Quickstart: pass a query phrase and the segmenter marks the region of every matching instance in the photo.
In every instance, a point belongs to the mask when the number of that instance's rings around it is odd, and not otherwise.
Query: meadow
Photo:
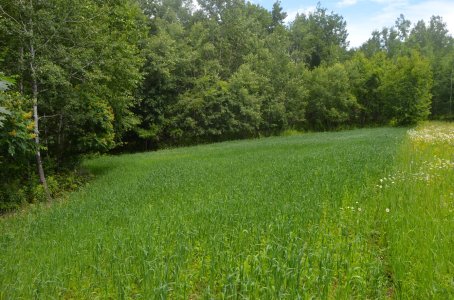
[[[450,299],[454,297],[454,125],[450,123],[426,123],[416,128],[379,128],[323,133],[314,133],[229,142],[119,156],[104,156],[86,161],[83,166],[96,176],[86,186],[50,206],[35,204],[21,212],[0,219],[0,299],[341,299]]]

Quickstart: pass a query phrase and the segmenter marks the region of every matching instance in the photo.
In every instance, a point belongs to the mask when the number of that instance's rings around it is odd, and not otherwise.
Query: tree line
[[[241,0],[199,0],[196,6],[192,1],[172,0],[153,1],[147,0],[3,0],[0,8],[0,209],[15,207],[20,202],[49,198],[62,186],[73,186],[76,179],[57,175],[76,166],[84,154],[112,151],[159,149],[163,147],[278,134],[286,130],[333,130],[342,128],[381,125],[409,125],[428,118],[452,119],[452,84],[454,60],[454,41],[441,17],[433,16],[428,24],[420,20],[414,25],[401,14],[394,26],[371,33],[370,39],[357,49],[348,49],[346,23],[343,17],[318,5],[315,11],[299,15],[288,25],[284,21],[287,15],[277,1],[270,12],[259,5]]]

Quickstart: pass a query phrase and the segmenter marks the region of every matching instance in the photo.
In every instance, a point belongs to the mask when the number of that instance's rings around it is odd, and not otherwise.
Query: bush
[[[432,80],[432,73],[428,61],[424,59],[416,52],[412,52],[410,56],[401,56],[396,59],[395,63],[389,65],[389,69],[385,72],[380,90],[381,96],[385,105],[385,112],[390,120],[395,119],[396,125],[411,125],[423,120],[426,120],[430,113]]]

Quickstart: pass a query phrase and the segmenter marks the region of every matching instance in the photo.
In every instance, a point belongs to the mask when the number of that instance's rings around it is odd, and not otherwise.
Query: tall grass
[[[404,180],[380,189],[380,180],[389,175],[411,171],[405,168],[420,168],[407,162],[416,161],[422,166],[437,152],[438,157],[452,161],[452,150],[449,145],[417,146],[409,139],[405,129],[382,128],[357,130],[334,133],[312,133],[303,135],[224,143],[161,151],[152,153],[106,157],[87,161],[84,166],[97,176],[88,186],[71,195],[70,199],[47,208],[38,206],[23,213],[0,220],[0,299],[33,298],[196,299],[203,298],[303,299],[318,298],[420,298],[453,296],[452,271],[453,222],[452,169],[437,169],[440,175],[432,184]]]
[[[439,123],[433,122],[424,124],[414,130],[410,130],[405,141],[401,147],[396,164],[396,169],[379,183],[380,194],[376,201],[378,208],[377,219],[382,219],[379,227],[382,231],[387,244],[386,254],[390,270],[393,276],[394,292],[398,298],[413,299],[417,298],[426,299],[432,298],[443,299],[454,299],[454,123]]]

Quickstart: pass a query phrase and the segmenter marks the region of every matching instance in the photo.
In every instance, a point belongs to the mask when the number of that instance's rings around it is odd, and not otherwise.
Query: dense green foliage
[[[277,1],[270,12],[261,6],[240,0],[199,0],[197,8],[191,1],[173,0],[154,1],[142,0],[124,0],[26,1],[4,0],[0,6],[0,71],[16,80],[10,91],[1,91],[0,118],[2,129],[1,154],[4,171],[1,175],[2,182],[12,179],[23,184],[34,181],[34,157],[43,157],[45,169],[50,172],[73,168],[84,154],[112,151],[154,149],[171,146],[277,134],[287,130],[333,130],[347,127],[414,124],[429,117],[452,118],[452,84],[454,57],[454,42],[441,18],[433,17],[427,25],[421,20],[414,27],[401,15],[394,26],[372,33],[372,37],[361,48],[348,50],[346,23],[341,16],[318,5],[314,12],[299,15],[289,24],[284,23],[286,15]],[[27,118],[19,119],[30,112],[36,125],[32,128]],[[10,201],[2,196],[1,203]],[[41,175],[39,181],[45,185]]]
[[[142,64],[139,47],[145,32],[143,16],[137,4],[132,1],[94,1],[82,0],[69,2],[54,0],[30,2],[7,1],[2,7],[12,19],[6,17],[6,25],[1,33],[5,44],[3,50],[3,70],[20,78],[20,91],[25,95],[31,95],[30,64],[34,58],[39,90],[38,100],[45,143],[51,153],[59,159],[77,154],[111,149],[120,139],[122,134],[136,123],[136,119],[129,110],[134,103],[132,95],[141,77],[138,70]],[[36,58],[31,57],[30,46],[36,48]],[[23,29],[19,24],[25,24]]]
[[[452,284],[453,238],[452,184],[454,177],[452,154],[453,124],[444,129],[437,125],[431,131],[415,131],[405,137],[406,130],[397,128],[364,129],[334,133],[311,133],[302,135],[229,142],[141,154],[104,157],[86,161],[85,166],[97,177],[80,191],[70,195],[70,200],[49,207],[36,206],[22,213],[0,220],[0,298],[63,298],[86,299],[100,298],[177,299],[221,298],[288,299],[308,298],[415,299],[451,299],[454,295]],[[432,133],[442,138],[430,140]]]
[[[30,156],[33,156],[35,145],[33,142],[34,133],[33,132],[34,125],[31,119],[30,103],[23,98],[18,92],[6,92],[15,81],[11,78],[7,78],[0,75],[0,83],[3,87],[0,86],[0,178],[2,179],[0,185],[0,210],[11,208],[17,203],[27,201],[27,197],[20,189],[22,183],[30,179],[26,177],[33,172],[35,166],[30,166]],[[19,174],[15,176],[11,176],[11,174]]]
[[[277,1],[270,13],[257,5],[241,1],[200,1],[200,9],[195,9],[184,2],[164,1],[160,4],[143,1],[144,12],[149,18],[151,37],[147,46],[144,83],[140,92],[141,102],[136,110],[142,121],[127,140],[134,147],[143,139],[147,149],[170,145],[274,134],[287,129],[310,130],[327,130],[345,127],[386,124],[412,124],[425,119],[432,113],[432,118],[449,117],[451,112],[446,105],[449,101],[450,87],[444,83],[451,79],[449,58],[454,52],[454,43],[441,19],[437,17],[432,18],[430,28],[437,27],[423,33],[431,40],[417,41],[421,21],[413,28],[408,20],[400,15],[395,26],[376,33],[360,49],[348,50],[346,24],[342,17],[319,6],[313,13],[299,15],[288,26],[283,23],[285,16]],[[423,51],[424,43],[443,50]],[[443,57],[443,69],[437,62]],[[439,108],[439,103],[444,103],[444,108]]]
[[[143,60],[140,55],[140,41],[146,37],[144,17],[138,5],[133,1],[52,1],[2,1],[0,13],[0,40],[1,70],[16,77],[16,91],[1,94],[0,106],[10,106],[9,125],[2,129],[1,151],[2,163],[1,181],[10,187],[0,193],[0,202],[8,206],[17,204],[14,193],[21,185],[28,184],[34,190],[34,151],[28,151],[35,137],[23,131],[25,127],[33,131],[34,125],[25,125],[29,120],[20,120],[21,115],[27,115],[36,104],[41,142],[34,146],[45,152],[47,166],[65,167],[73,165],[80,155],[88,152],[109,150],[121,142],[121,135],[139,122],[130,110],[135,103],[133,95],[141,77],[140,69]],[[18,184],[10,184],[11,180]]]

